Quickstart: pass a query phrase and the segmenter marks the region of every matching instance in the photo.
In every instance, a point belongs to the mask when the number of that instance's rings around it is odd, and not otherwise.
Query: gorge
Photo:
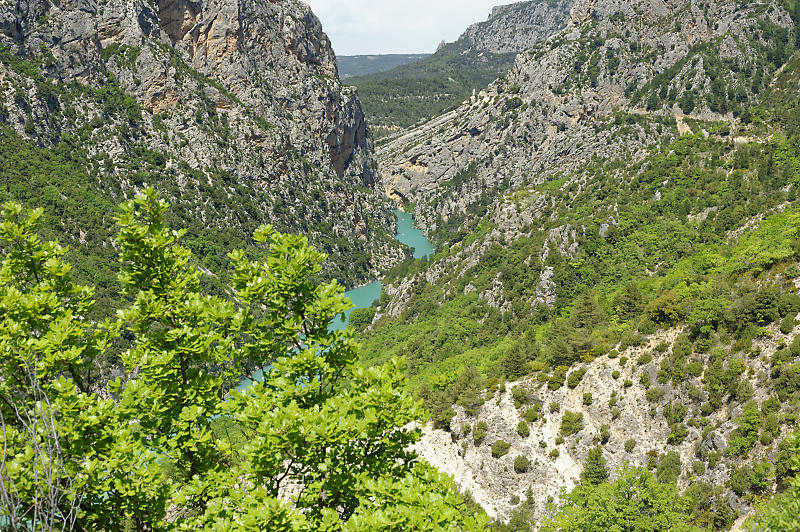
[[[755,531],[800,529],[800,88],[800,0],[529,0],[501,6],[431,55],[387,57],[399,67],[341,80],[334,48],[312,10],[299,0],[0,1],[0,415],[5,443],[0,468],[0,528],[24,530],[52,527],[86,530],[228,530]],[[246,381],[253,368],[271,368]]]

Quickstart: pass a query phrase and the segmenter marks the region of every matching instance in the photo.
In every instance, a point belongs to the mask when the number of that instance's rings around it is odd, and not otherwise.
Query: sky
[[[358,55],[400,53],[433,53],[442,39],[448,42],[455,41],[466,28],[473,23],[487,19],[493,6],[511,2],[500,0],[305,0],[322,22],[324,30],[331,40],[336,55]]]

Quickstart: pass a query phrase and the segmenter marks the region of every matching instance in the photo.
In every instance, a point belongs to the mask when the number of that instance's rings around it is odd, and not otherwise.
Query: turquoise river
[[[397,222],[397,232],[394,236],[397,240],[413,249],[413,257],[417,259],[430,257],[435,250],[422,231],[414,227],[414,219],[412,214],[398,210],[394,210]],[[352,302],[355,307],[345,313],[345,321],[340,318],[335,318],[331,325],[333,329],[342,330],[346,327],[350,312],[355,309],[366,308],[370,307],[374,301],[380,297],[382,289],[382,284],[379,280],[370,284],[349,290],[345,294]]]
[[[412,214],[397,210],[393,210],[397,223],[397,232],[394,237],[400,242],[412,248],[414,258],[426,258],[432,255],[435,250],[422,231],[414,227],[414,219]],[[382,290],[382,284],[379,280],[374,282],[345,292],[345,296],[354,304],[353,308],[345,312],[344,320],[337,316],[331,323],[330,328],[334,330],[343,330],[348,324],[350,312],[355,309],[370,307],[375,300],[380,298]],[[245,379],[238,385],[239,389],[246,388],[253,381]],[[253,375],[254,380],[263,379],[263,375],[261,370]]]

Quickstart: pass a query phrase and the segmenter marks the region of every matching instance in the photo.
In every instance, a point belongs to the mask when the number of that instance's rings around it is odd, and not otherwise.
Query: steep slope
[[[604,3],[582,3],[573,8],[570,28],[519,56],[509,75],[449,113],[408,132],[381,148],[380,155],[388,194],[414,201],[420,224],[433,231],[442,226],[435,218],[446,220],[477,202],[482,192],[507,182],[511,187],[530,182],[542,182],[565,170],[571,170],[594,156],[610,159],[623,153],[635,154],[638,149],[670,137],[645,127],[632,138],[624,134],[625,124],[603,124],[618,110],[655,117],[688,116],[732,121],[748,108],[745,104],[770,84],[770,74],[786,60],[786,42],[791,21],[785,10],[775,11],[760,5],[744,11],[725,4],[715,4],[707,10],[683,1],[672,6]]]
[[[374,55],[337,56],[337,59],[340,77],[344,80],[356,76],[362,76],[382,72],[423,59],[431,54],[376,54]]]
[[[2,127],[5,186],[1,197],[54,207],[61,214],[47,225],[85,258],[75,262],[104,262],[113,221],[107,210],[145,185],[155,186],[172,203],[181,226],[189,228],[188,243],[208,265],[226,262],[225,253],[233,246],[248,244],[250,231],[262,223],[273,223],[278,229],[306,233],[315,245],[330,255],[325,274],[351,285],[372,277],[399,252],[391,241],[393,218],[376,189],[376,164],[364,114],[354,90],[340,86],[334,54],[318,20],[305,4],[296,0],[242,2],[237,0],[199,1],[183,0],[55,3],[43,0],[0,3],[0,76],[3,96]],[[92,229],[86,235],[77,231],[78,222]]]
[[[546,503],[574,485],[591,449],[599,445],[612,473],[624,461],[656,471],[660,479],[684,489],[695,523],[710,529],[727,529],[794,474],[781,440],[795,429],[800,403],[798,314],[800,139],[800,4],[790,3],[598,1],[576,4],[569,27],[519,56],[508,75],[452,111],[393,140],[380,150],[387,192],[411,209],[440,251],[431,261],[406,262],[390,274],[374,323],[363,336],[366,364],[401,354],[408,356],[410,377],[433,414],[422,454],[454,474],[486,509],[503,520],[537,521],[553,512]]]
[[[481,90],[507,70],[513,63],[516,54],[563,28],[567,21],[573,0],[532,0],[494,8],[488,20],[474,24],[455,42],[444,44],[431,56],[411,64],[369,76],[351,78],[347,81],[357,87],[378,137],[388,135],[435,116],[462,101],[476,90]]]

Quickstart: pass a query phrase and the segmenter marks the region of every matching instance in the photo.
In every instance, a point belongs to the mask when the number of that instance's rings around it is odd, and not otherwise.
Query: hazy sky
[[[508,0],[305,0],[321,20],[325,31],[331,40],[337,55],[353,55],[387,53],[433,53],[441,40],[454,41],[470,24],[486,19],[495,5],[512,3]]]

